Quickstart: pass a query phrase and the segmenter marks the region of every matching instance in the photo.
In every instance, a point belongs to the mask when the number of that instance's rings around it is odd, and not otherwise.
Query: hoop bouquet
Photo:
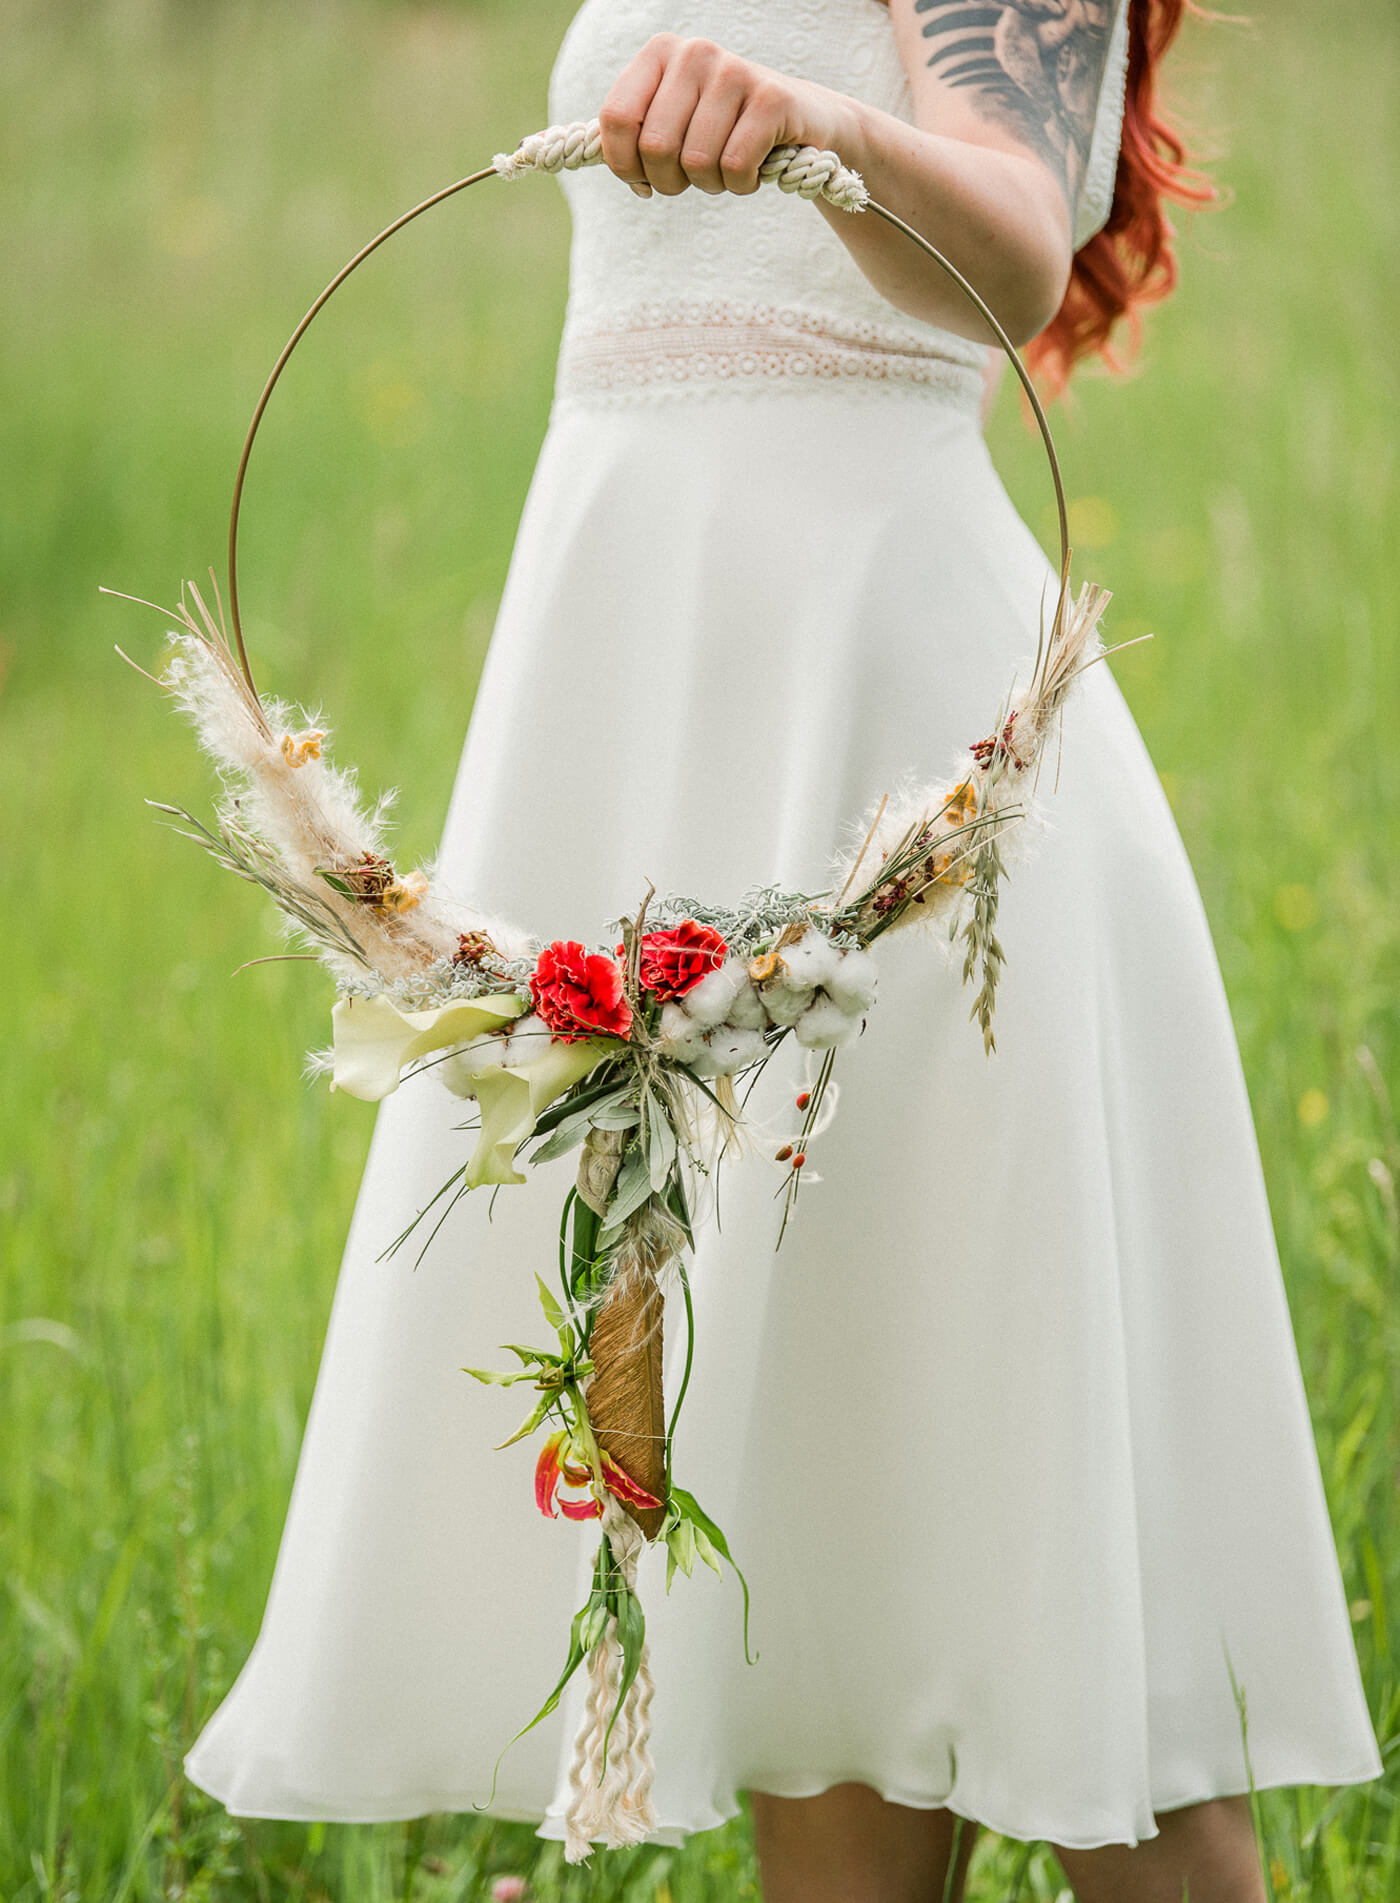
[[[523,1184],[529,1165],[577,1153],[577,1174],[561,1209],[558,1262],[537,1265],[547,1345],[509,1347],[517,1367],[466,1370],[482,1382],[528,1389],[528,1411],[506,1446],[541,1431],[534,1498],[547,1516],[601,1522],[590,1592],[573,1620],[562,1672],[527,1730],[554,1710],[574,1673],[586,1672],[587,1694],[571,1767],[566,1856],[641,1840],[654,1828],[649,1747],[652,1689],[636,1571],[644,1544],[665,1543],[668,1574],[735,1565],[723,1532],[673,1474],[673,1440],[690,1373],[693,1317],[686,1264],[700,1196],[737,1144],[749,1089],[789,1038],[809,1054],[809,1084],[796,1096],[790,1137],[778,1146],[784,1230],[798,1200],[810,1147],[834,1106],[833,1065],[876,1004],[878,946],[885,934],[922,925],[951,946],[989,1054],[1003,953],[995,925],[1010,836],[1030,816],[1040,766],[1073,683],[1104,652],[1098,629],[1109,595],[1091,584],[1072,594],[1063,485],[1044,412],[1008,337],[971,285],[929,243],[873,199],[834,154],[783,146],[763,166],[766,182],[892,223],[957,281],[1009,355],[1043,435],[1060,511],[1060,587],[1033,660],[947,777],[868,814],[822,893],[761,889],[727,902],[646,891],[632,916],[547,944],[460,901],[429,867],[401,870],[390,858],[383,801],[368,806],[352,773],[331,761],[328,732],[298,708],[259,693],[243,638],[238,605],[237,532],[248,459],[271,392],[311,320],[350,273],[397,229],[480,180],[590,165],[602,157],[597,123],[551,129],[413,208],[358,253],[317,299],[282,352],[256,406],[236,475],[230,520],[228,601],[183,589],[160,681],[192,725],[222,784],[212,824],[152,801],[228,869],[271,894],[291,935],[335,980],[331,1048],[311,1062],[350,1095],[380,1101],[407,1076],[431,1069],[446,1091],[474,1106],[459,1168],[394,1246],[426,1224],[429,1242],[458,1198],[483,1186]],[[662,1373],[663,1318],[679,1300],[686,1330],[683,1375],[668,1411]]]

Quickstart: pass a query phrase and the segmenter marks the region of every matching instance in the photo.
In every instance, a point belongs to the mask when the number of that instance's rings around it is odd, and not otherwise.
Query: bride
[[[694,1258],[698,1350],[682,1458],[751,1577],[759,1663],[746,1666],[726,1591],[647,1592],[656,1702],[657,1816],[673,1837],[721,1823],[749,1790],[766,1903],[921,1903],[958,1892],[977,1826],[1053,1843],[1082,1903],[1249,1903],[1263,1897],[1248,1785],[1370,1779],[1380,1769],[1356,1666],[1232,1030],[1197,890],[1151,764],[1107,668],[1093,669],[1067,717],[1050,824],[1005,894],[997,1054],[986,1059],[955,980],[923,943],[881,949],[882,1004],[843,1070],[845,1096],[801,1216],[776,1255],[771,1177],[745,1165]],[[1163,196],[1192,194],[1152,94],[1182,0],[586,0],[554,68],[552,117],[601,120],[606,168],[566,180],[574,221],[571,289],[555,400],[448,818],[440,865],[464,896],[546,933],[629,911],[645,878],[718,897],[768,882],[818,891],[840,820],[963,750],[1034,643],[1049,567],[992,471],[978,426],[989,340],[951,282],[883,221],[758,191],[758,166],[778,143],[830,148],[967,275],[1052,384],[1174,277]],[[534,1190],[461,1205],[415,1276],[377,1256],[456,1164],[453,1102],[424,1077],[385,1104],[362,1188],[263,1631],[241,1678],[189,1757],[190,1775],[239,1814],[372,1820],[484,1802],[496,1752],[538,1702],[574,1602],[577,1555],[559,1528],[527,1519],[528,1472],[485,1451],[506,1425],[458,1369],[519,1332],[559,1200]],[[569,1712],[506,1757],[496,1807],[558,1834]]]

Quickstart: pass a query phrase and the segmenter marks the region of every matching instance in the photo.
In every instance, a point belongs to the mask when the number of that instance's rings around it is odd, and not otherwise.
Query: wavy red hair
[[[1167,297],[1176,286],[1178,272],[1167,202],[1198,208],[1218,201],[1219,195],[1211,180],[1188,163],[1183,137],[1158,108],[1157,89],[1160,63],[1180,28],[1185,12],[1200,12],[1189,0],[1129,0],[1129,45],[1121,145],[1111,209],[1105,226],[1075,254],[1071,276],[1058,314],[1023,352],[1032,373],[1055,394],[1063,393],[1075,364],[1085,356],[1100,355],[1114,371],[1125,367],[1112,339],[1116,324],[1127,319],[1130,350],[1139,344],[1142,309]]]

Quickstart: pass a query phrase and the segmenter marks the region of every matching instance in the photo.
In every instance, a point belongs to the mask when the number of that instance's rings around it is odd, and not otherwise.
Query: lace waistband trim
[[[921,388],[976,414],[984,385],[981,370],[872,323],[846,322],[795,307],[721,302],[647,303],[623,313],[605,329],[566,324],[555,395],[596,400],[671,394],[692,395],[745,387],[849,387],[878,385]]]

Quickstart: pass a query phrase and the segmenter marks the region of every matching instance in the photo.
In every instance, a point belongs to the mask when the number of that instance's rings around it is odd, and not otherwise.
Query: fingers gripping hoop
[[[603,163],[600,123],[594,120],[544,129],[526,137],[513,153],[496,155],[492,164],[439,190],[394,220],[356,253],[325,287],[302,318],[277,359],[256,404],[241,451],[233,486],[228,535],[229,616],[240,667],[251,692],[257,692],[242,628],[237,563],[241,507],[251,453],[270,399],[290,358],[319,312],[353,272],[391,237],[425,213],[488,178],[516,179],[528,173],[572,171]],[[1057,505],[1061,586],[1054,619],[1059,622],[1068,599],[1070,558],[1066,498],[1057,454],[1045,411],[1024,362],[997,317],[971,283],[941,251],[897,215],[871,197],[860,175],[843,164],[836,153],[809,146],[776,146],[759,169],[760,182],[811,200],[819,197],[846,213],[872,213],[900,232],[949,277],[986,322],[1012,366],[1031,407],[1048,460]]]

